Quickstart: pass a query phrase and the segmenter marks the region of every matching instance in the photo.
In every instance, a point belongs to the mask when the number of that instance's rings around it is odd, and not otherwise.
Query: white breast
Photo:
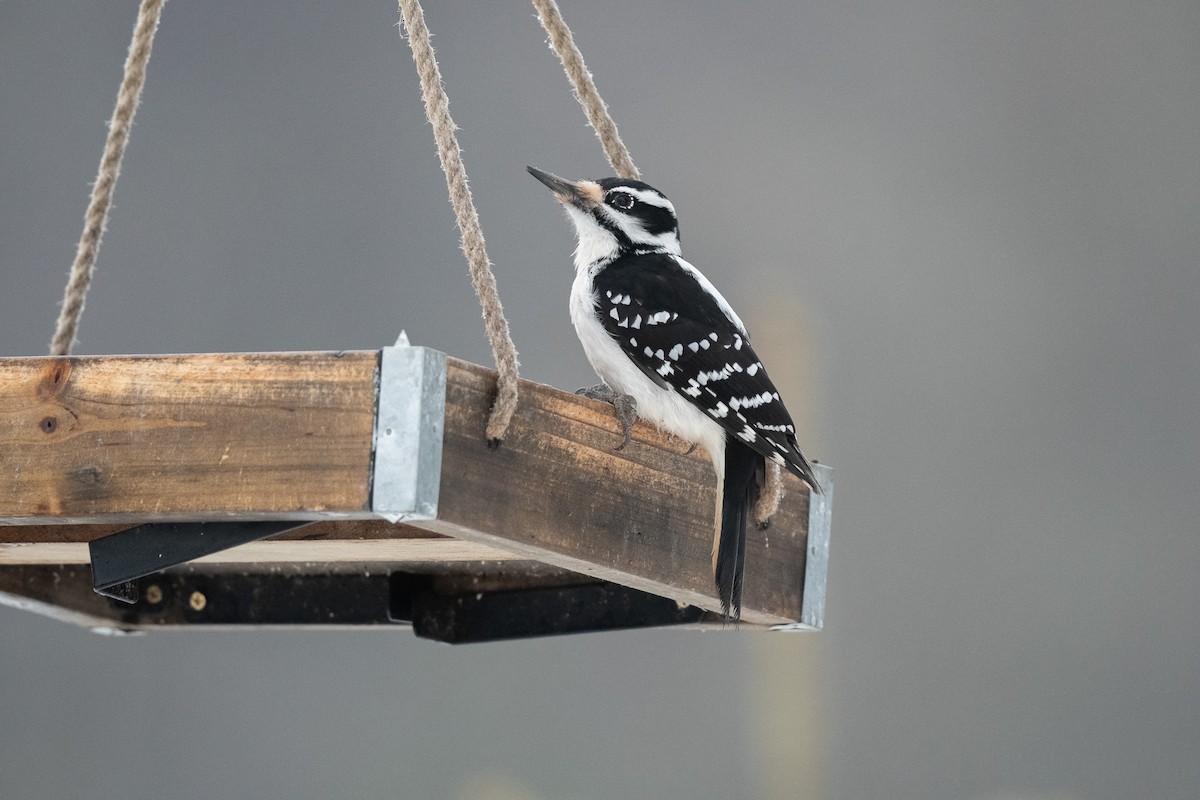
[[[713,460],[718,476],[723,475],[724,431],[718,424],[676,392],[661,387],[649,379],[624,353],[597,319],[595,297],[591,277],[584,268],[577,271],[570,298],[570,316],[589,362],[602,380],[617,392],[630,395],[636,400],[639,417],[649,420],[660,428],[686,441],[697,443],[705,449]]]

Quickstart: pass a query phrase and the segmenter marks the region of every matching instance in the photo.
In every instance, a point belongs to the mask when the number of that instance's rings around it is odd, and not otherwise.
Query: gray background
[[[15,798],[447,797],[451,798],[774,797],[1093,800],[1200,797],[1200,535],[1195,486],[1200,467],[1200,6],[1193,1],[837,3],[564,3],[567,18],[645,178],[671,195],[683,219],[684,251],[738,307],[799,423],[807,452],[838,469],[827,632],[808,636],[639,632],[449,649],[399,633],[185,634],[113,639],[0,607],[0,796]],[[409,54],[389,3],[173,3],[168,4],[81,332],[79,354],[378,348],[399,334],[479,363],[490,363]],[[566,317],[572,234],[547,192],[522,171],[527,162],[568,176],[603,176],[609,169],[526,2],[430,3],[427,8],[495,269],[526,377],[570,389],[593,380]],[[45,353],[113,102],[136,3],[0,2],[0,353]]]

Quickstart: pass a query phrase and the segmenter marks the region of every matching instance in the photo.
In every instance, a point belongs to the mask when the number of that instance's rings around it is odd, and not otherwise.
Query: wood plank
[[[276,535],[269,541],[296,540],[368,540],[381,539],[448,538],[439,534],[401,523],[394,523],[377,519],[327,520],[312,522]],[[0,525],[0,544],[86,542],[132,527],[129,523],[107,523],[103,524],[62,524]]]
[[[489,450],[481,431],[494,391],[494,372],[467,362],[449,358],[443,466],[438,520],[411,523],[417,527],[494,545],[537,560],[712,610],[719,610],[710,568],[716,481],[709,460],[700,450],[687,455],[688,444],[671,438],[642,422],[637,426],[634,442],[621,452],[612,450],[621,439],[610,407],[541,385],[523,381],[519,407],[503,445]],[[808,493],[801,481],[785,476],[785,502],[769,530],[749,532],[742,619],[753,623],[776,624],[800,619],[807,539]]]
[[[198,559],[190,563],[234,565],[272,564],[372,564],[392,566],[406,565],[453,564],[476,561],[511,561],[522,560],[509,551],[483,544],[456,539],[404,524],[375,520],[332,520],[315,522],[261,541],[250,543]],[[0,566],[24,564],[89,564],[88,542],[130,527],[126,524],[62,525],[0,526]]]
[[[0,524],[69,521],[204,520],[226,518],[310,519],[331,514],[369,516],[370,472],[378,351],[335,353],[295,353],[80,357],[0,359]]]
[[[445,537],[438,538],[339,540],[309,541],[272,539],[249,543],[188,562],[196,564],[251,565],[260,564],[313,564],[328,565],[348,563],[388,566],[524,560],[509,551],[480,543]],[[40,543],[0,544],[0,567],[19,564],[90,564],[88,544],[80,542],[44,542]]]

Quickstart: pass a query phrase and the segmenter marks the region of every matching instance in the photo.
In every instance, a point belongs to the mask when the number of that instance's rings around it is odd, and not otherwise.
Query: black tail
[[[715,578],[723,613],[736,619],[740,618],[742,590],[746,544],[746,528],[749,516],[763,482],[765,467],[764,457],[734,437],[726,436],[723,490],[720,526],[715,555]]]

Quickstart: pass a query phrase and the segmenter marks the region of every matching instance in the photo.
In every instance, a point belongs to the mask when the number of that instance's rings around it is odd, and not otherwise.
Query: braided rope
[[[497,397],[487,424],[486,435],[493,442],[503,439],[517,405],[517,355],[498,295],[477,212],[473,203],[460,148],[455,135],[456,126],[449,112],[449,104],[419,0],[399,0],[399,6],[420,80],[427,116],[433,128],[439,157],[446,178],[450,199],[461,235],[461,248],[467,260],[473,285],[481,304],[486,332],[498,370]]]
[[[56,356],[68,355],[73,347],[102,238],[106,228],[110,205],[135,114],[138,107],[155,34],[159,25],[164,0],[143,0],[140,6],[113,114],[111,118],[97,178],[85,216],[85,223],[64,293],[64,298],[49,353]]]

